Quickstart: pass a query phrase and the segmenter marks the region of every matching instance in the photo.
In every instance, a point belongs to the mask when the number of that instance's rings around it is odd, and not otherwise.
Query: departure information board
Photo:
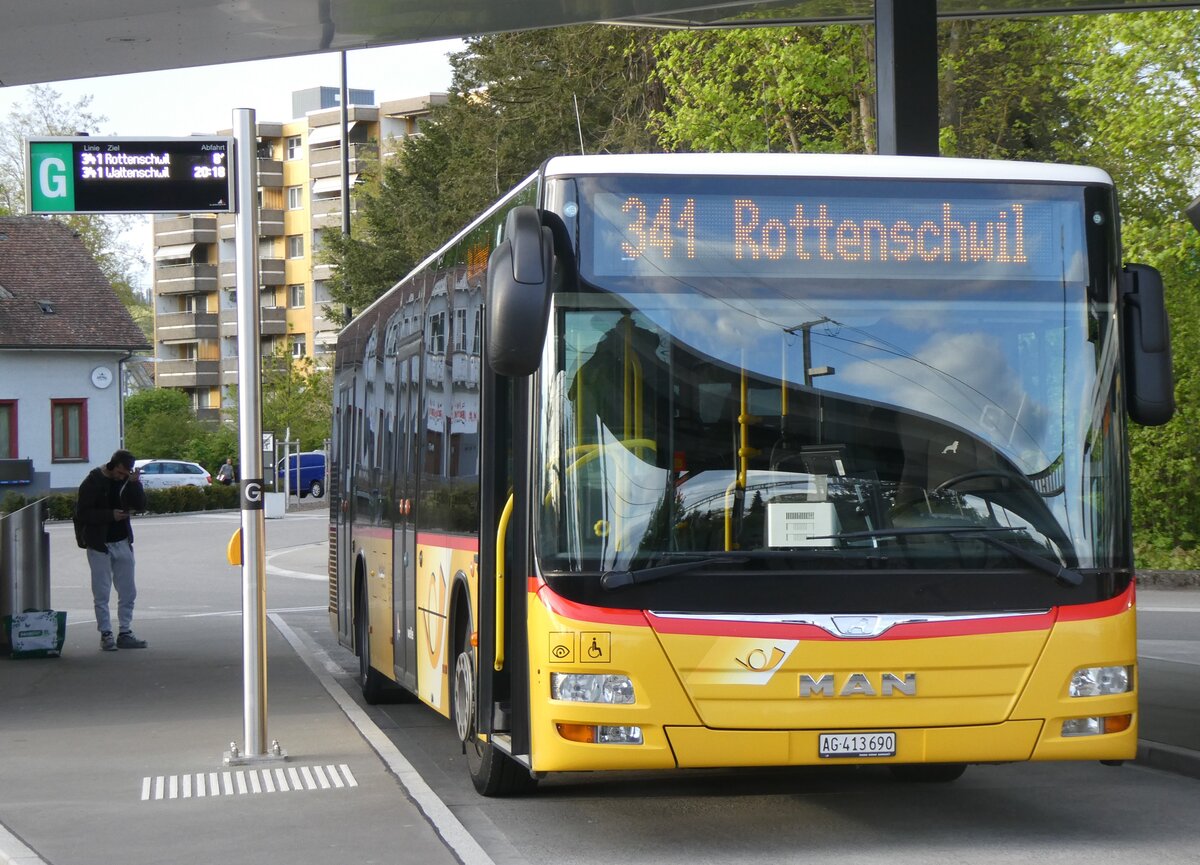
[[[737,192],[712,194],[701,191],[678,193],[652,189],[595,193],[591,198],[592,271],[596,276],[779,277],[982,279],[1079,279],[1084,275],[1082,190],[1065,188],[1061,197],[1050,195],[971,196],[953,195],[884,197],[877,194],[855,194],[847,181],[847,195]]]
[[[61,138],[31,138],[27,143],[27,204],[30,213],[178,213],[231,212],[235,210],[233,140],[225,137],[199,137],[148,139],[75,137]]]

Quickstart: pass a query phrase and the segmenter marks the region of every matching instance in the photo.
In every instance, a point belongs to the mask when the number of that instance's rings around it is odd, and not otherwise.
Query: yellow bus
[[[1147,266],[1121,265],[1116,196],[1106,173],[1087,167],[904,157],[663,154],[553,157],[342,330],[337,344],[330,484],[330,618],[340,641],[358,654],[365,699],[415,698],[455,723],[475,786],[485,796],[528,791],[545,772],[879,763],[904,780],[953,781],[967,764],[1038,760],[1122,761],[1135,756],[1138,718],[1133,558],[1131,554],[1126,423],[1163,424],[1174,412],[1169,341],[1160,276]]]

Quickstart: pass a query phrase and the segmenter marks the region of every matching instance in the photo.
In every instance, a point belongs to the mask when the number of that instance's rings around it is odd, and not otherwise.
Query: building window
[[[465,352],[467,341],[466,324],[466,310],[460,308],[454,310],[453,348],[457,352]]]
[[[291,259],[304,258],[304,235],[289,235],[286,239],[287,258]]]
[[[305,335],[295,335],[291,337],[291,354],[293,358],[301,358],[305,357],[307,353],[306,344],[306,339]]]
[[[445,334],[446,312],[438,312],[430,315],[428,332],[427,349],[432,354],[444,354],[446,339]]]
[[[481,352],[482,322],[482,308],[476,308],[474,316],[474,326],[471,344],[471,354],[478,356]]]
[[[292,308],[305,307],[305,284],[294,284],[288,286],[288,306]]]
[[[286,139],[286,160],[294,160],[300,158],[302,151],[302,138],[299,136],[291,136]]]
[[[303,186],[291,186],[287,188],[287,209],[292,210],[303,209]]]
[[[87,401],[83,399],[57,399],[51,401],[52,462],[77,461],[87,460]]]
[[[13,400],[1,400],[0,405],[0,458],[7,459],[17,459],[17,402]]]

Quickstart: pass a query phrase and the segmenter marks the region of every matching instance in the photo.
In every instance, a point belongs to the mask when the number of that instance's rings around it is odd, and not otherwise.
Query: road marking
[[[254,795],[293,791],[313,791],[354,788],[359,785],[348,764],[292,767],[271,769],[227,771],[220,773],[146,776],[141,780],[141,801],[157,801],[224,796]]]
[[[0,862],[7,862],[13,865],[48,865],[48,863],[0,824]]]
[[[270,613],[270,619],[350,720],[393,773],[401,785],[442,838],[464,865],[495,865],[494,861],[467,830],[455,815],[383,732],[335,679],[330,670],[337,667],[328,654],[307,634],[293,630],[280,616]],[[357,786],[357,782],[347,775],[346,780],[350,786]]]

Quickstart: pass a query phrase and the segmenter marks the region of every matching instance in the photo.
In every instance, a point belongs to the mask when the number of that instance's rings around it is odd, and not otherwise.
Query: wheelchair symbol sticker
[[[583,632],[580,636],[580,663],[610,663],[610,634],[606,632]]]

